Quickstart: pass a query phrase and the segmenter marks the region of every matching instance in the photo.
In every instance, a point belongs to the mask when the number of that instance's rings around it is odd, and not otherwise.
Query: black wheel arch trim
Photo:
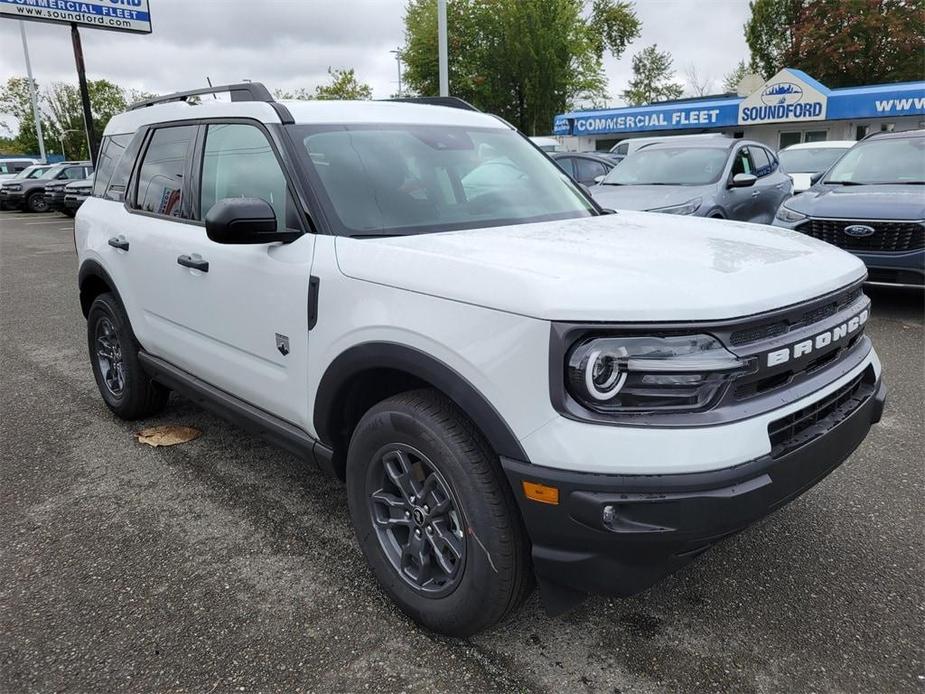
[[[336,440],[335,422],[338,415],[336,404],[344,387],[356,376],[365,371],[388,369],[404,372],[438,389],[464,411],[479,429],[499,456],[529,462],[529,458],[511,429],[489,400],[464,377],[451,367],[422,351],[399,343],[381,342],[364,342],[349,348],[333,360],[324,373],[317,389],[313,413],[313,421],[318,440],[331,447]]]
[[[120,304],[124,306],[124,303],[114,281],[108,273],[98,261],[94,260],[86,260],[80,266],[78,273],[78,286],[80,293],[81,306],[84,317],[86,318],[89,312],[90,305],[93,301],[85,301],[84,296],[86,283],[92,278],[96,278],[102,281],[116,297]]]

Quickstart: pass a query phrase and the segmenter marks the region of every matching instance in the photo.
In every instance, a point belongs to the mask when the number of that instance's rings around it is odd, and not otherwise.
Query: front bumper
[[[706,472],[660,475],[607,475],[553,469],[502,458],[531,540],[534,567],[547,608],[552,613],[564,612],[590,592],[625,597],[644,590],[688,562],[720,540],[739,531],[800,495],[836,468],[862,443],[872,425],[880,420],[886,399],[885,386],[871,366],[853,400],[814,423],[792,448],[728,468]],[[554,486],[559,490],[558,505],[526,500],[523,491],[524,481]],[[605,507],[611,507],[609,523],[604,522]]]
[[[76,211],[83,203],[87,198],[87,196],[82,196],[80,197],[68,195],[69,196],[65,196],[63,205],[65,209]]]
[[[920,287],[925,286],[925,249],[901,253],[869,253],[855,252],[856,256],[864,262],[868,269],[868,284]]]
[[[65,195],[63,191],[56,191],[50,192],[46,191],[44,195],[45,200],[48,205],[50,210],[60,210],[64,208],[65,204]]]
[[[21,191],[11,192],[4,191],[0,197],[0,202],[3,202],[8,208],[19,208],[23,206],[24,202],[24,195]]]

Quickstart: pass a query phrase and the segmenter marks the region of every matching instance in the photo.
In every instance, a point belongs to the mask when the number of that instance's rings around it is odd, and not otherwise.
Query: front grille
[[[861,296],[861,287],[855,287],[836,296],[831,301],[805,312],[791,323],[786,320],[779,320],[734,331],[730,336],[730,344],[736,347],[780,336],[805,326],[811,325],[833,315],[855,302]]]
[[[888,252],[904,252],[925,248],[925,227],[921,222],[812,219],[797,225],[796,230],[820,240],[830,243],[846,250],[857,251]],[[845,233],[843,229],[853,225],[864,225],[875,229],[874,233],[866,237],[856,237]]]
[[[768,426],[768,433],[772,447],[771,457],[779,457],[809,442],[830,430],[857,409],[873,392],[875,378],[872,367],[868,367],[865,371],[848,383],[822,399],[787,416],[771,422]]]

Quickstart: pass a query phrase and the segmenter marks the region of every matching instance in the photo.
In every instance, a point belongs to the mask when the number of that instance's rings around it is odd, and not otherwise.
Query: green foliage
[[[672,57],[668,51],[658,51],[656,43],[634,55],[632,60],[633,76],[628,85],[627,89],[622,92],[623,99],[631,106],[640,105],[680,98],[683,92],[683,85],[671,81],[675,75],[672,66]]]
[[[335,69],[329,68],[328,73],[331,79],[331,83],[327,85],[318,85],[315,90],[314,98],[318,99],[345,100],[368,100],[372,98],[372,88],[366,83],[359,83],[353,69]]]
[[[751,51],[753,68],[768,78],[785,66],[801,69],[829,87],[918,80],[925,71],[925,0],[753,0],[750,4],[752,14],[745,26],[747,42]]]
[[[749,73],[749,67],[745,60],[741,60],[733,69],[724,76],[723,81],[723,88],[724,92],[730,92],[735,93],[741,80]]]
[[[38,97],[42,120],[43,133],[47,151],[60,153],[63,140],[66,155],[70,158],[89,158],[78,86],[64,83],[53,83],[50,87],[39,91]],[[26,153],[38,153],[39,149],[27,77],[11,77],[0,90],[0,112],[9,113],[15,120],[16,135],[13,139],[14,146]],[[101,137],[107,123],[112,117],[126,109],[126,97],[123,89],[106,80],[90,80],[88,86],[97,140]],[[4,128],[11,133],[15,130],[13,123],[3,123]]]
[[[317,85],[313,92],[306,88],[302,87],[292,90],[274,90],[275,99],[286,100],[309,100],[313,99],[344,100],[367,100],[372,98],[372,90],[371,85],[357,81],[354,69],[338,69],[328,67],[328,73],[331,79],[331,83],[327,85]]]
[[[500,115],[528,134],[549,133],[555,115],[573,106],[576,101],[599,102],[606,98],[606,82],[602,65],[604,51],[619,56],[640,30],[631,3],[612,0],[545,0],[452,0],[447,7],[449,92],[471,103],[482,110]],[[405,68],[403,78],[410,91],[430,97],[439,93],[437,19],[436,0],[408,0],[405,17],[405,42],[401,55]]]

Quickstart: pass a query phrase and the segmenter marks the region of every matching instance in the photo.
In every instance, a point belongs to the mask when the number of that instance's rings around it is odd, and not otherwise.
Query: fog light
[[[603,509],[602,517],[603,523],[607,526],[611,526],[616,516],[616,508],[612,505],[605,505]]]

